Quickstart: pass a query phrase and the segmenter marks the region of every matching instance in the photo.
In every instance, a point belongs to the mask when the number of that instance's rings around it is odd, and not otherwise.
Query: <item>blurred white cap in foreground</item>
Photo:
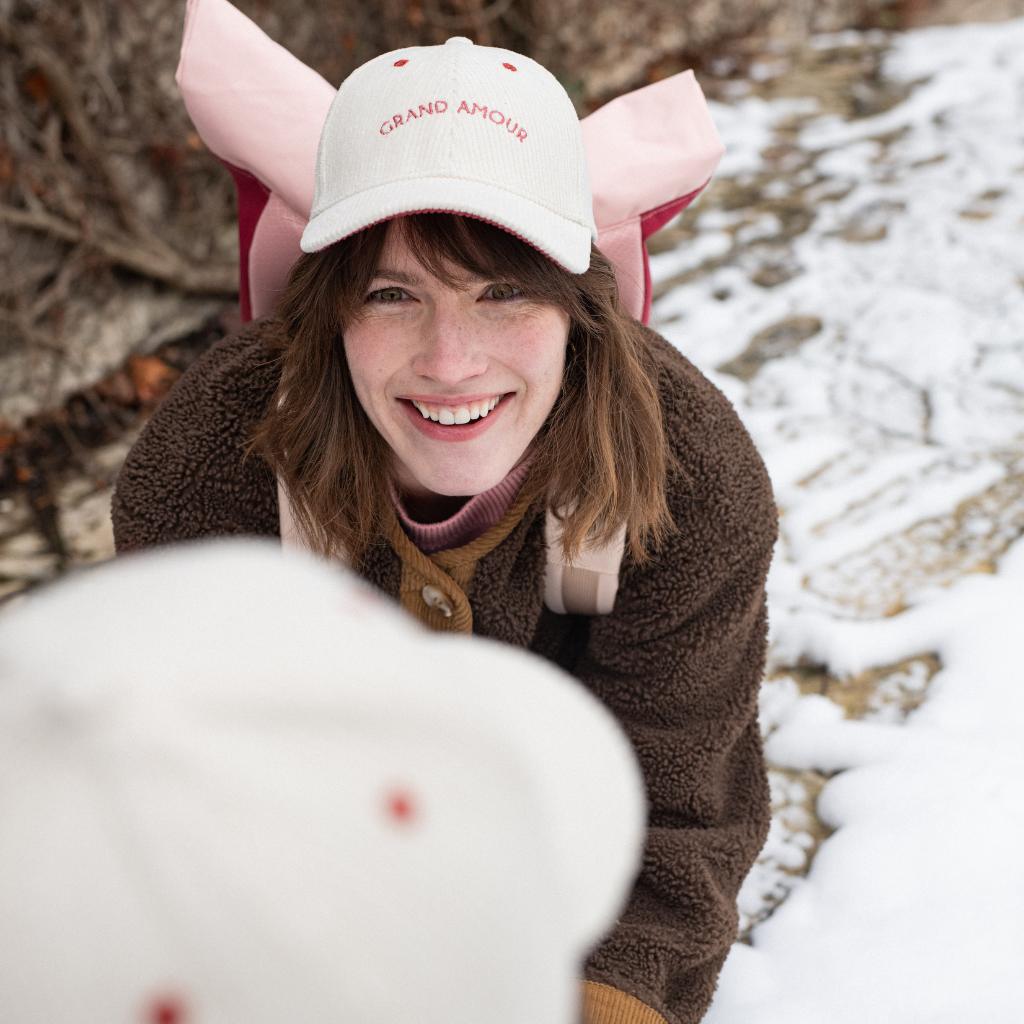
[[[642,776],[631,745],[609,711],[576,681],[530,653],[483,639],[429,633],[369,585],[304,553],[250,537],[193,542],[125,556],[35,591],[0,616],[0,1001],[4,1019],[25,1024],[284,1024],[572,1024],[577,1019],[581,960],[615,922],[639,869],[646,813]]]

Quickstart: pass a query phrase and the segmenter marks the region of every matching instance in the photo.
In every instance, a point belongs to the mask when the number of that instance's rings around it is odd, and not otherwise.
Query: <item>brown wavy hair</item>
[[[322,250],[299,256],[273,312],[284,328],[268,345],[280,369],[279,385],[262,419],[252,428],[244,446],[245,458],[257,451],[281,479],[288,492],[296,527],[313,549],[325,557],[346,556],[356,564],[368,546],[381,536],[391,501],[386,482],[392,452],[364,412],[353,387],[342,342],[345,325],[359,318],[391,224],[397,224],[421,265],[449,287],[457,286],[459,270],[488,280],[511,283],[536,300],[552,302],[567,312],[570,320],[563,385],[552,410],[532,442],[530,465],[523,487],[532,500],[544,493],[554,509],[569,509],[562,517],[564,557],[573,559],[585,539],[608,542],[622,523],[626,523],[628,555],[641,564],[674,526],[665,499],[666,474],[673,459],[665,439],[655,367],[638,322],[621,307],[614,271],[606,257],[592,244],[590,268],[582,275],[572,274],[511,233],[475,217],[436,212],[409,214],[375,224]]]

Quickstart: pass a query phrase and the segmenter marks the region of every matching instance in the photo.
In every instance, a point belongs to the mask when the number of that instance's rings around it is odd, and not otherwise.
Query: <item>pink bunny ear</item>
[[[240,301],[243,321],[271,311],[291,266],[301,253],[298,242],[312,206],[316,156],[321,129],[336,89],[278,44],[226,0],[188,0],[180,59],[175,76],[193,123],[205,143],[233,174],[238,194],[240,258]],[[635,318],[648,322],[652,291],[645,240],[694,200],[708,182],[725,151],[693,71],[686,71],[616,98],[581,121],[599,237],[597,245],[614,265],[624,305]]]
[[[269,313],[293,263],[301,254],[298,242],[312,206],[316,155],[320,131],[337,89],[273,40],[227,0],[187,0],[183,39],[175,77],[191,119],[207,147],[225,164],[235,180],[238,198],[241,314],[244,321]]]
[[[597,245],[614,265],[623,303],[637,319],[647,324],[651,302],[651,284],[646,240],[694,200],[707,185],[725,150],[693,72],[686,71],[623,95],[606,104],[581,121],[599,236]]]

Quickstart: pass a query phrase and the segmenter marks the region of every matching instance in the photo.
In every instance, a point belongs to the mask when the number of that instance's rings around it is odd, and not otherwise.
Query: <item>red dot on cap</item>
[[[503,62],[502,66],[507,69],[513,71],[517,71],[517,68],[513,65],[511,63]]]
[[[408,59],[399,59],[394,62],[394,67],[401,67],[408,63]]]
[[[399,789],[390,791],[386,800],[388,814],[397,821],[410,822],[416,815],[415,801],[408,791]]]
[[[147,1006],[144,1020],[145,1024],[186,1024],[187,1018],[186,1008],[184,1002],[175,996],[163,995],[152,1000]]]

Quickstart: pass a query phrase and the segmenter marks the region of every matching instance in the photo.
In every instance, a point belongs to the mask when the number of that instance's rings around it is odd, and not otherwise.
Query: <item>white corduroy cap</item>
[[[481,1024],[576,1024],[582,957],[614,923],[640,866],[646,810],[642,776],[630,742],[609,711],[576,681],[530,653],[486,639],[432,634],[355,576],[267,540],[231,538],[179,544],[121,558],[33,592],[0,615],[0,1017],[19,1024],[282,1024]]]
[[[581,127],[571,99],[555,77],[533,59],[503,48],[475,45],[470,39],[456,35],[441,45],[403,48],[380,55],[357,68],[342,83],[327,114],[318,146],[313,207],[299,244],[303,252],[315,252],[359,230],[397,215],[418,212],[459,212],[487,220],[524,239],[575,275],[589,269],[592,242],[598,238]]]

